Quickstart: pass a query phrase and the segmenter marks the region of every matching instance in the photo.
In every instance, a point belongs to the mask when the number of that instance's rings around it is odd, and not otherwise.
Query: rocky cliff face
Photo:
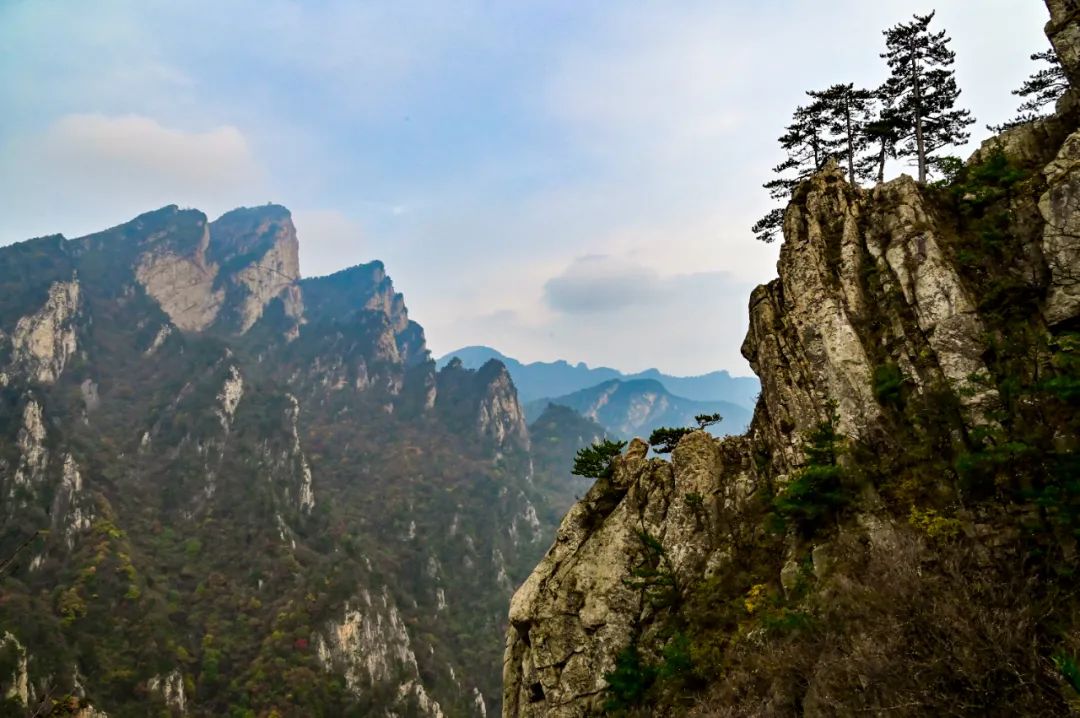
[[[297,234],[287,209],[272,205],[235,210],[210,223],[202,212],[167,207],[87,238],[39,238],[0,249],[0,541],[0,556],[14,558],[0,570],[0,713],[18,715],[55,708],[76,715],[280,715],[481,716],[499,711],[498,667],[505,603],[554,531],[548,495],[532,486],[524,416],[504,366],[438,376],[418,326],[379,261],[320,278],[299,278]]]
[[[155,299],[177,327],[186,331],[202,331],[217,323],[241,333],[246,332],[260,319],[265,308],[272,300],[281,299],[286,316],[297,319],[302,311],[298,281],[300,277],[296,232],[288,211],[281,206],[269,205],[264,207],[236,209],[210,224],[201,212],[170,207],[144,216],[148,225],[164,226],[139,238],[140,252],[136,261],[135,276],[148,294]],[[140,230],[143,218],[134,220],[136,233]]]
[[[504,716],[568,717],[608,714],[696,715],[1013,714],[1069,714],[1080,696],[1073,674],[1080,648],[1075,579],[1071,577],[1080,522],[1077,476],[1080,430],[1075,409],[1080,376],[1080,306],[1075,297],[1080,258],[1076,246],[1078,117],[1074,89],[1055,117],[1022,126],[986,143],[951,186],[926,187],[905,176],[868,190],[849,186],[835,167],[802,184],[787,211],[777,280],[755,290],[750,301],[750,329],[742,350],[763,382],[755,417],[747,435],[718,441],[698,431],[683,439],[669,461],[647,458],[645,444],[636,441],[563,520],[552,549],[512,599],[504,665]],[[1077,10],[1072,3],[1049,3],[1053,18],[1047,30],[1076,81]]]

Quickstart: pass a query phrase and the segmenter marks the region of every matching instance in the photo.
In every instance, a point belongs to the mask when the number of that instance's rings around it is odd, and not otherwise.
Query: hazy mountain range
[[[715,426],[714,433],[718,435],[737,434],[744,432],[752,415],[752,410],[728,401],[697,401],[674,395],[658,381],[650,379],[612,380],[564,396],[536,400],[525,405],[526,418],[531,423],[551,404],[568,407],[603,426],[612,434],[620,438],[647,437],[653,429],[663,426],[692,426],[696,415],[719,413],[723,418],[722,422]]]
[[[510,372],[522,403],[528,403],[542,398],[559,397],[615,379],[626,381],[644,379],[657,381],[671,394],[697,401],[726,401],[748,408],[752,407],[760,390],[759,381],[754,377],[734,377],[726,371],[717,371],[698,376],[681,377],[665,374],[654,368],[631,374],[626,374],[616,369],[605,367],[590,367],[582,362],[575,364],[564,361],[523,363],[492,348],[484,346],[469,346],[448,353],[437,361],[440,368],[455,356],[461,359],[465,368],[476,369],[492,358],[500,360]]]

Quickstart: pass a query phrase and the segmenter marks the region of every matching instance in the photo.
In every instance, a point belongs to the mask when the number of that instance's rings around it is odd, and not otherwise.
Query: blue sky
[[[524,360],[563,358],[635,371],[654,365],[668,372],[749,371],[739,354],[750,288],[774,276],[777,247],[755,243],[747,227],[770,206],[760,186],[780,157],[775,141],[805,91],[845,80],[872,86],[883,80],[881,29],[934,6],[896,0],[602,2],[598,0],[312,1],[0,0],[0,245],[53,231],[76,237],[169,203],[198,207],[213,217],[235,206],[277,202],[292,208],[300,237],[302,272],[310,276],[381,258],[437,354],[468,344],[485,343]],[[1017,102],[1009,93],[1032,70],[1027,55],[1044,47],[1045,7],[1035,0],[940,0],[937,23],[953,36],[963,100],[980,119],[972,141],[984,138],[983,124],[1005,120]]]

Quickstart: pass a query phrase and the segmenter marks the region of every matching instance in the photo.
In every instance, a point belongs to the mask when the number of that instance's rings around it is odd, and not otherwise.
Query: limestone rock
[[[185,331],[200,331],[206,329],[216,320],[226,293],[216,285],[217,267],[207,260],[206,254],[210,239],[210,233],[204,217],[202,221],[202,233],[198,242],[190,253],[182,253],[170,245],[153,246],[141,255],[135,267],[135,276],[148,294],[153,297],[167,314],[174,325]]]
[[[1080,246],[1080,132],[1075,132],[1066,141],[1055,159],[1043,170],[1049,187],[1039,202],[1039,209],[1046,223],[1043,239],[1043,250],[1051,272],[1050,290],[1046,302],[1047,321],[1053,324],[1065,322],[1080,315]]]
[[[28,707],[31,695],[28,668],[28,660],[26,648],[15,635],[5,631],[0,638],[0,650],[12,649],[16,657],[16,662],[13,672],[10,676],[0,676],[0,688],[4,691],[3,696],[8,699],[15,699],[21,706]]]
[[[164,676],[153,676],[146,685],[150,692],[158,694],[173,713],[180,716],[186,715],[186,701],[183,675],[179,669],[175,669]]]
[[[74,322],[79,311],[80,287],[77,278],[67,282],[55,282],[50,286],[45,304],[34,314],[20,318],[11,337],[13,366],[41,383],[50,384],[57,380],[77,348],[77,336]]]
[[[723,463],[718,441],[704,432],[695,432],[682,440],[673,459],[676,469],[666,462],[647,458],[638,450],[617,459],[613,478],[599,480],[563,520],[551,550],[512,598],[504,668],[504,715],[560,718],[599,714],[605,682],[602,676],[614,668],[615,655],[628,644],[634,628],[650,610],[642,604],[640,591],[628,584],[645,551],[641,531],[663,544],[675,576],[691,575],[703,569],[709,549],[700,539],[710,511],[703,516],[685,499],[686,495],[709,490]]]
[[[461,361],[455,357],[437,374],[435,389],[435,409],[451,427],[468,433],[498,447],[529,448],[529,438],[524,412],[521,407],[509,372],[501,362],[492,359],[476,371],[465,369]]]
[[[295,228],[288,210],[275,204],[262,207],[236,209],[225,214],[210,225],[210,257],[220,265],[224,273],[233,265],[240,262],[240,266],[228,277],[229,287],[230,321],[234,329],[241,333],[248,331],[262,316],[265,309],[273,300],[281,298],[285,316],[297,322],[303,313],[301,293],[298,284],[300,278],[299,247]]]
[[[315,637],[316,654],[324,669],[341,671],[344,676],[347,689],[357,695],[362,695],[376,686],[397,682],[398,702],[403,709],[410,705],[417,715],[442,718],[443,713],[439,704],[430,697],[419,679],[417,661],[412,649],[409,634],[399,611],[385,588],[380,592],[373,594],[365,588],[360,590],[357,600],[345,606],[344,614],[340,621],[334,621]]]
[[[1080,86],[1080,9],[1074,0],[1046,0],[1046,4],[1050,12],[1051,18],[1046,27],[1046,33],[1055,49],[1074,88]]]

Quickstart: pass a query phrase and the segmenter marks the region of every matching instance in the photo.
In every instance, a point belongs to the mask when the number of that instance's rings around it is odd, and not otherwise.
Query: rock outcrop
[[[524,413],[518,401],[512,380],[504,365],[496,360],[491,360],[475,371],[464,368],[461,361],[455,358],[438,373],[435,389],[434,409],[444,417],[448,424],[471,430],[473,434],[498,447],[529,448],[529,437]]]
[[[261,318],[266,307],[276,299],[281,299],[284,316],[297,322],[304,312],[300,289],[299,243],[289,210],[277,205],[267,205],[263,207],[237,209],[227,213],[209,225],[211,241],[209,257],[218,263],[228,282],[232,315],[228,321],[237,332],[246,332]]]
[[[191,233],[197,233],[197,240],[191,243],[155,241],[168,236],[167,230],[161,230],[159,234],[151,234],[146,248],[139,257],[135,269],[135,276],[148,294],[155,299],[176,326],[185,331],[202,331],[214,323],[226,294],[217,284],[217,268],[207,257],[211,234],[204,214],[191,210],[182,212],[173,206],[152,214],[168,213],[176,215],[175,221]],[[143,217],[133,221],[138,225]]]
[[[906,175],[868,190],[850,186],[834,165],[800,185],[786,213],[777,279],[753,291],[744,354],[762,381],[761,395],[747,435],[718,440],[698,431],[684,437],[668,461],[647,457],[648,447],[637,439],[564,518],[552,548],[512,599],[504,665],[504,716],[578,718],[634,708],[655,715],[842,715],[888,711],[920,716],[970,700],[969,711],[1056,713],[1077,699],[1044,662],[1076,651],[1075,601],[1054,604],[1054,639],[1039,639],[1029,624],[1014,631],[1035,655],[989,689],[975,685],[987,669],[958,662],[957,653],[1006,656],[1013,638],[988,639],[994,618],[1039,610],[1039,589],[1010,589],[1000,596],[985,586],[1058,584],[1040,571],[1018,568],[1017,556],[1052,555],[1051,567],[1075,560],[1072,484],[1080,441],[1072,387],[1080,380],[1075,333],[1080,317],[1076,111],[1063,101],[1056,116],[1020,127],[986,143],[951,188],[920,186]],[[1076,3],[1051,1],[1050,35],[1074,81],[1079,67]],[[948,656],[916,643],[940,631],[955,641]],[[904,652],[873,653],[896,639]],[[1048,681],[1044,689],[1021,689],[1030,682]]]
[[[54,383],[77,350],[76,320],[79,309],[80,287],[76,278],[68,282],[56,282],[49,288],[47,301],[37,312],[19,319],[11,338],[13,372],[25,372],[28,376],[41,383]]]
[[[325,638],[321,633],[316,639],[316,652],[320,662],[327,670],[339,670],[344,676],[347,689],[361,698],[382,684],[398,682],[395,692],[399,702],[392,710],[433,718],[443,718],[442,708],[428,694],[419,680],[417,662],[406,626],[388,591],[384,590],[373,595],[364,588],[354,603],[346,604],[341,621],[333,621],[327,626]]]

